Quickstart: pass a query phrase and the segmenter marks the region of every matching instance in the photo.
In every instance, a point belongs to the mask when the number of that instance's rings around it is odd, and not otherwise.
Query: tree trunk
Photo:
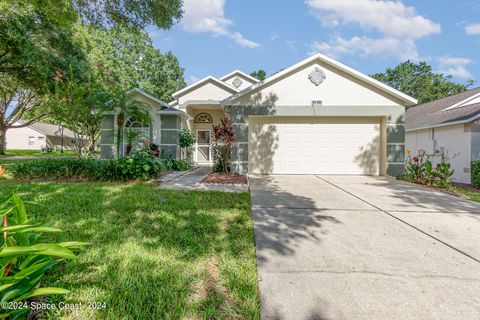
[[[96,139],[94,136],[90,136],[90,141],[89,152],[93,152],[95,151],[95,147]]]
[[[7,128],[0,124],[0,155],[4,155],[5,154],[6,146],[6,134]]]

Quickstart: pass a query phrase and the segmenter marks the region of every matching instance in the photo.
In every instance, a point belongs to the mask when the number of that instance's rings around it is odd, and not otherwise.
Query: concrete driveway
[[[264,319],[480,319],[480,204],[421,187],[383,178],[352,176],[251,176],[250,180],[263,320]]]

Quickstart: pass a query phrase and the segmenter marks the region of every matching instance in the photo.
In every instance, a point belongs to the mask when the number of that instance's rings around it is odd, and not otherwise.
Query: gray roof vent
[[[232,83],[235,88],[239,88],[241,86],[243,82],[242,81],[239,77],[236,77],[233,81]]]

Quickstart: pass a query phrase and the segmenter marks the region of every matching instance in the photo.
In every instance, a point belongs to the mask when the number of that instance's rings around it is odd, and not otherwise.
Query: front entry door
[[[196,157],[196,161],[199,163],[211,163],[211,148],[210,144],[211,132],[210,130],[197,130],[197,136]]]

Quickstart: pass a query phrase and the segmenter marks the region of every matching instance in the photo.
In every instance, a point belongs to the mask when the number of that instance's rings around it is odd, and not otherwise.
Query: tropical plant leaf
[[[32,227],[36,225],[32,225],[26,224],[28,225],[16,225],[0,228],[0,232],[8,232],[17,230]]]
[[[61,242],[56,245],[58,245],[63,247],[68,248],[80,247],[90,245],[90,243],[84,242]]]
[[[57,244],[37,244],[37,245],[30,246],[37,250],[36,254],[41,255],[55,256],[68,259],[75,259],[76,257],[73,253],[73,252],[68,249]]]
[[[12,195],[12,199],[16,206],[17,212],[17,224],[23,224],[27,223],[28,220],[26,210],[23,202],[20,198],[16,193],[13,193]]]
[[[56,287],[43,287],[45,288],[40,288],[36,289],[32,292],[24,295],[14,300],[19,301],[29,298],[44,295],[55,295],[66,294],[70,292],[69,290],[64,289]]]
[[[14,231],[14,233],[20,233],[33,232],[37,232],[41,233],[46,232],[62,232],[62,230],[57,228],[43,226],[39,226],[37,227],[30,227]]]
[[[33,248],[30,246],[27,247],[23,246],[11,246],[7,247],[4,247],[0,252],[0,257],[14,256],[16,255],[29,254],[34,253],[40,251],[37,249]]]

